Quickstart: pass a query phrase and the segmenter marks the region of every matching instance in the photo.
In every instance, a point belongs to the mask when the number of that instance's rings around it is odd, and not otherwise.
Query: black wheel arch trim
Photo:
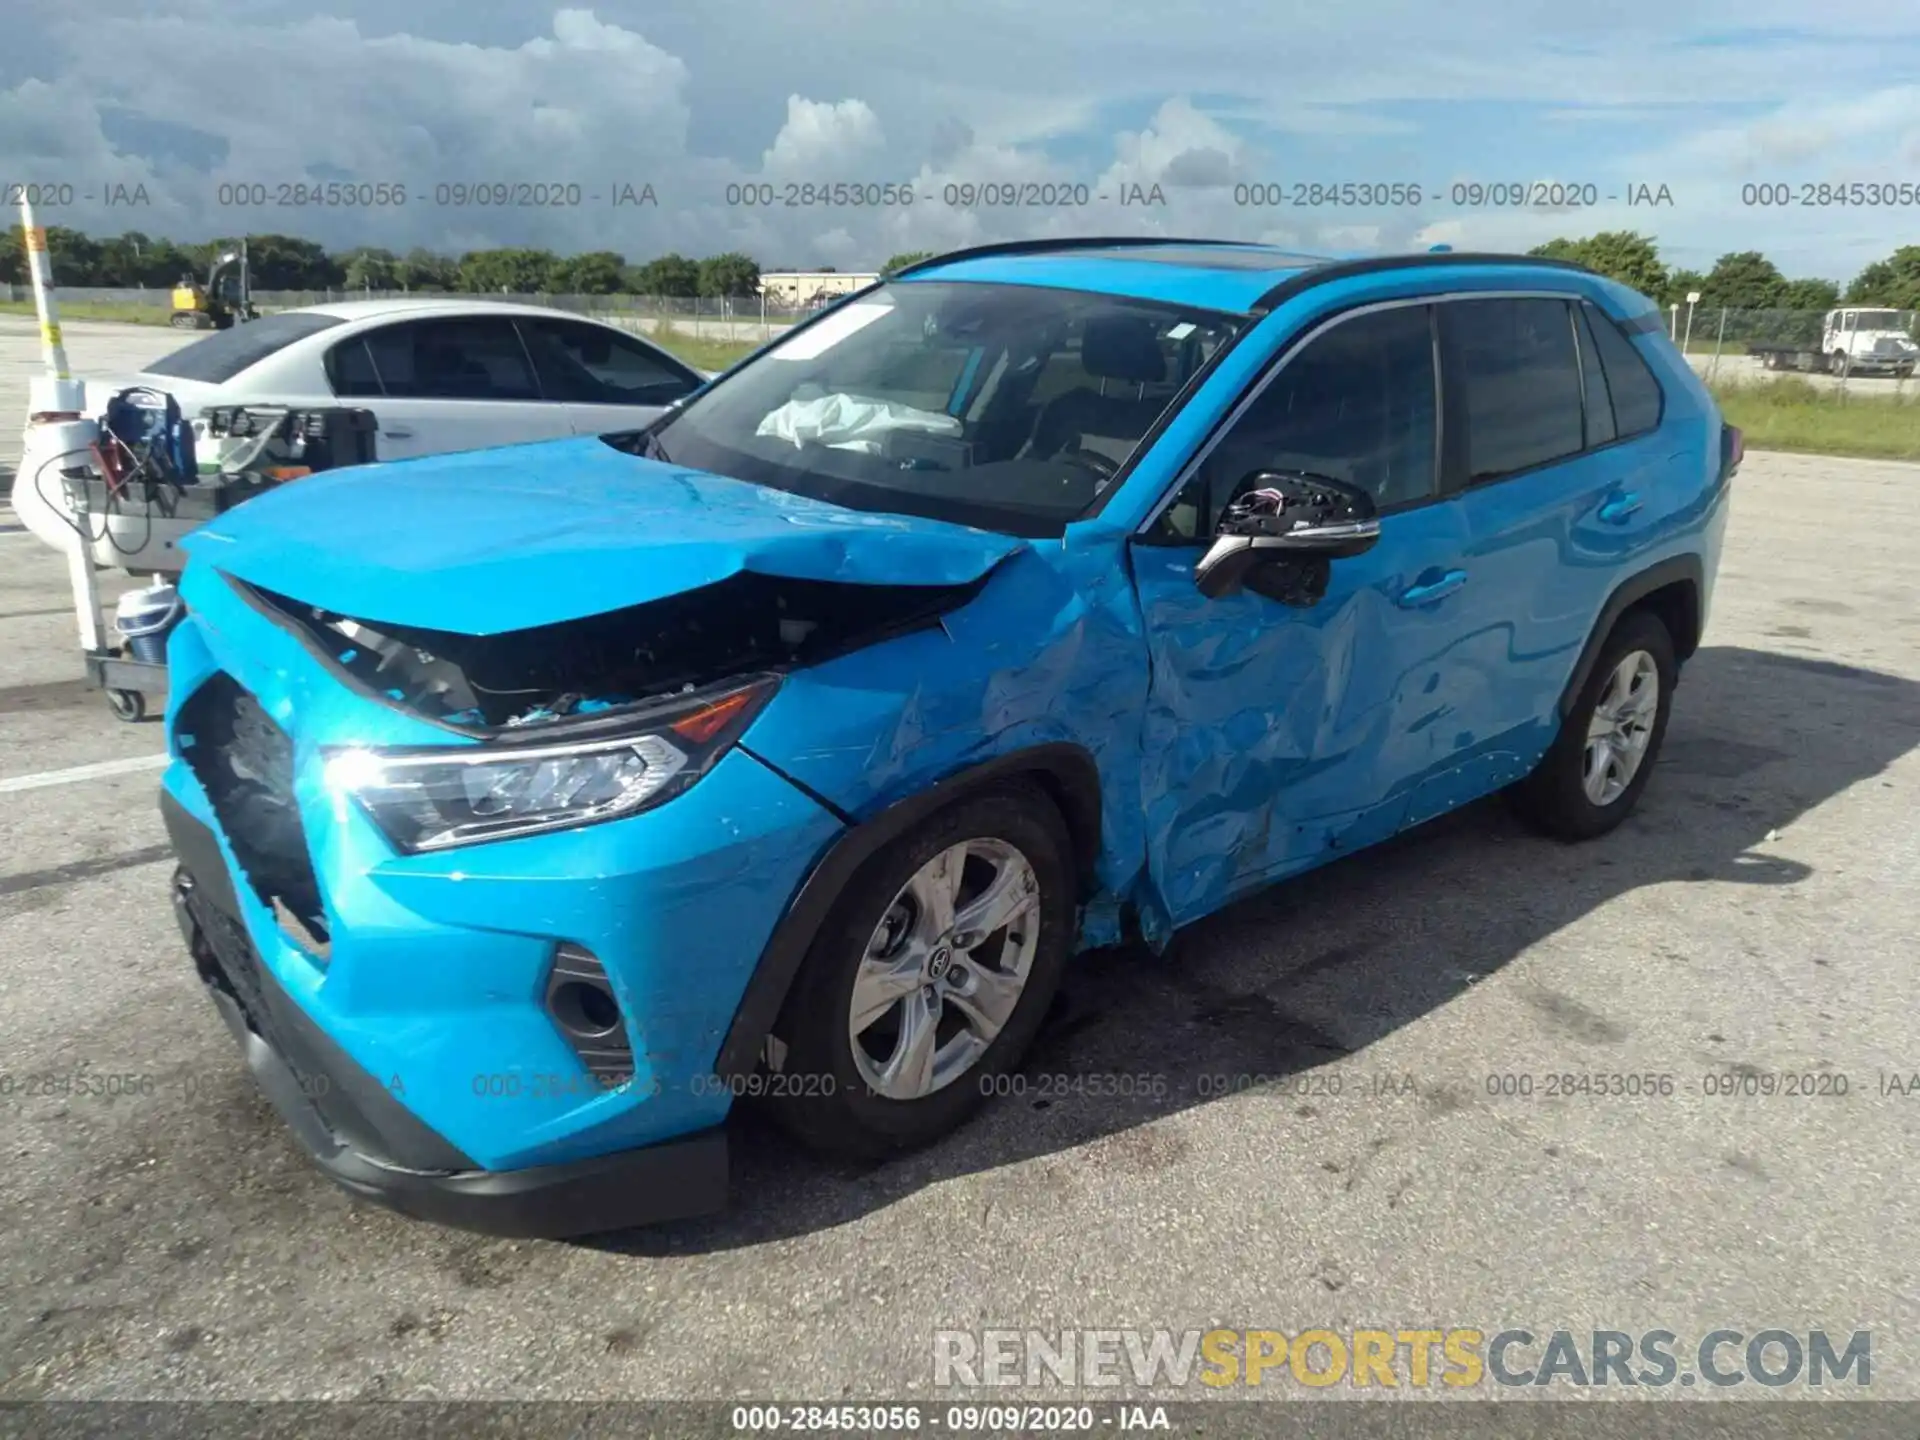
[[[962,799],[1002,782],[1027,777],[1038,781],[1060,809],[1070,837],[1083,896],[1091,890],[1100,840],[1101,811],[1099,772],[1091,753],[1077,743],[1055,742],[1024,748],[978,763],[900,801],[841,834],[809,872],[778,922],[744,991],[713,1068],[717,1076],[731,1081],[752,1075],[807,953],[850,882],[876,854],[915,826]]]
[[[1558,712],[1563,720],[1570,715],[1597,662],[1601,650],[1622,616],[1646,597],[1675,583],[1689,583],[1693,588],[1697,608],[1704,587],[1704,563],[1698,554],[1689,553],[1664,560],[1626,579],[1610,595],[1591,632],[1559,701]],[[1685,637],[1674,636],[1676,650],[1685,653]]]

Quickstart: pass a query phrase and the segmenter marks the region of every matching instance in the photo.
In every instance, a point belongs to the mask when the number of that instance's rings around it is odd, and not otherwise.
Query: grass
[[[1920,399],[1882,395],[1868,396],[1815,386],[1803,378],[1783,377],[1754,384],[1713,388],[1726,420],[1741,429],[1748,449],[1900,460],[1920,460]]]
[[[126,302],[75,301],[59,303],[60,321],[105,321],[166,326],[173,312],[169,306]],[[32,301],[0,301],[0,314],[34,316],[38,313]]]
[[[667,321],[661,321],[656,327],[646,333],[646,337],[697,369],[716,372],[727,368],[764,342],[758,339],[746,342],[719,340],[696,336]]]

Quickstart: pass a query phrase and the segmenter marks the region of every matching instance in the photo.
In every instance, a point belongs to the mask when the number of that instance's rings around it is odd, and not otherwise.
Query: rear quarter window
[[[1582,304],[1604,371],[1618,436],[1622,439],[1654,430],[1660,423],[1664,398],[1654,374],[1620,327],[1592,304]]]
[[[145,366],[145,373],[210,383],[224,382],[297,341],[345,323],[336,317],[297,312],[265,316],[212,334]]]

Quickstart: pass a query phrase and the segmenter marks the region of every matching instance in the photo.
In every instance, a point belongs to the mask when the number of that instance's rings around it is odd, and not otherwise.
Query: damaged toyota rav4
[[[326,1172],[350,1190],[420,1216],[507,1234],[572,1235],[696,1213],[724,1203],[728,1109],[751,1094],[822,1151],[879,1158],[949,1132],[1021,1061],[1075,952],[1137,936],[1150,946],[1238,897],[1503,789],[1543,831],[1580,840],[1617,826],[1648,784],[1683,664],[1700,642],[1741,446],[1640,295],[1569,264],[1455,253],[1334,261],[1234,243],[1090,240],[989,247],[922,263],[798,326],[639,431],[352,468],[282,486],[193,534],[171,664],[162,806],[179,863],[172,892],[197,971],[270,1100]]]

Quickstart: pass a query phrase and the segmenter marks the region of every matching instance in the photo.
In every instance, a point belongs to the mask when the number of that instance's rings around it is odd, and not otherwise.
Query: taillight
[[[1739,427],[1723,423],[1721,447],[1721,476],[1723,480],[1731,478],[1738,470],[1744,456],[1744,441],[1743,434]]]

